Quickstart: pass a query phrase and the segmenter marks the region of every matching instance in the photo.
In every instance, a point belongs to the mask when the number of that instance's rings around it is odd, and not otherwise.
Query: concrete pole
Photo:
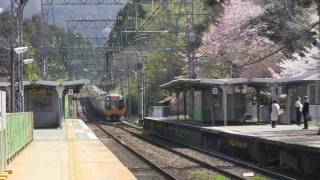
[[[180,93],[177,89],[176,91],[176,106],[177,116],[177,120],[179,120],[179,115],[180,115],[179,111],[179,107],[180,103],[179,102],[179,97]]]
[[[224,120],[224,126],[227,126],[227,117],[228,119],[227,112],[227,106],[228,108],[227,103],[227,96],[228,86],[226,85],[222,85],[223,97],[223,104]]]
[[[62,115],[63,111],[63,103],[62,105],[63,99],[62,100],[63,96],[64,87],[62,86],[58,86],[57,85],[56,90],[58,94],[58,110],[59,124],[62,129],[63,125],[63,113]]]
[[[130,77],[131,79],[129,66],[129,62],[127,59],[127,79],[128,83],[127,81],[128,85],[128,102],[127,100],[128,104],[127,106],[128,110],[128,114],[127,112],[128,116],[128,119],[132,118],[131,117],[131,90]]]
[[[214,119],[214,112],[215,114],[214,109],[214,94],[212,90],[211,94],[211,98],[210,109],[211,113],[209,114],[211,114],[211,118],[212,126],[216,125],[215,124]]]

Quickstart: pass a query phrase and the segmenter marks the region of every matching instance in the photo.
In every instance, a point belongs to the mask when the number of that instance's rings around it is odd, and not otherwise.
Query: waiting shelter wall
[[[26,103],[27,111],[33,111],[34,113],[35,123],[34,121],[35,128],[55,128],[59,126],[59,116],[58,99],[58,95],[55,89],[43,88],[29,88],[31,89],[27,89],[26,98]]]

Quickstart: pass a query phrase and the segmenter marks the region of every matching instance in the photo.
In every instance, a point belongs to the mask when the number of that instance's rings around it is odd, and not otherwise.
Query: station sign
[[[212,88],[212,93],[214,94],[218,94],[218,88]]]
[[[72,89],[68,89],[68,95],[71,96],[74,94],[74,90]]]

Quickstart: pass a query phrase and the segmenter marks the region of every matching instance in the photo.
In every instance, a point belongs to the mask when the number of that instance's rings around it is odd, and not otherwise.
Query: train
[[[105,117],[105,120],[112,121],[118,121],[124,118],[126,108],[125,107],[125,102],[123,97],[121,94],[113,93],[108,94],[97,87],[95,86],[88,86],[87,89],[89,99],[92,105],[96,111]]]

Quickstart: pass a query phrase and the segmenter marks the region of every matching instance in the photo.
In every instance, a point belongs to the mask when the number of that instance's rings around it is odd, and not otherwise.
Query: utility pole
[[[141,80],[141,86],[140,90],[141,100],[140,104],[141,104],[140,106],[141,110],[140,108],[141,116],[141,120],[140,122],[143,122],[144,118],[145,111],[144,111],[145,109],[144,100],[145,102],[144,97],[144,79],[143,64],[140,54],[139,52],[138,55],[138,69],[140,70]],[[142,123],[138,123],[140,124]]]
[[[15,112],[15,105],[16,107],[15,102],[15,68],[14,53],[14,49],[11,45],[10,50],[10,65],[11,63],[10,79],[11,84],[10,91],[10,112],[13,113]]]
[[[128,99],[127,103],[128,102],[127,106],[128,110],[127,117],[128,115],[128,121],[131,117],[131,88],[130,79],[131,81],[130,71],[129,66],[130,68],[129,64],[129,60],[127,58],[127,75],[128,91]]]

